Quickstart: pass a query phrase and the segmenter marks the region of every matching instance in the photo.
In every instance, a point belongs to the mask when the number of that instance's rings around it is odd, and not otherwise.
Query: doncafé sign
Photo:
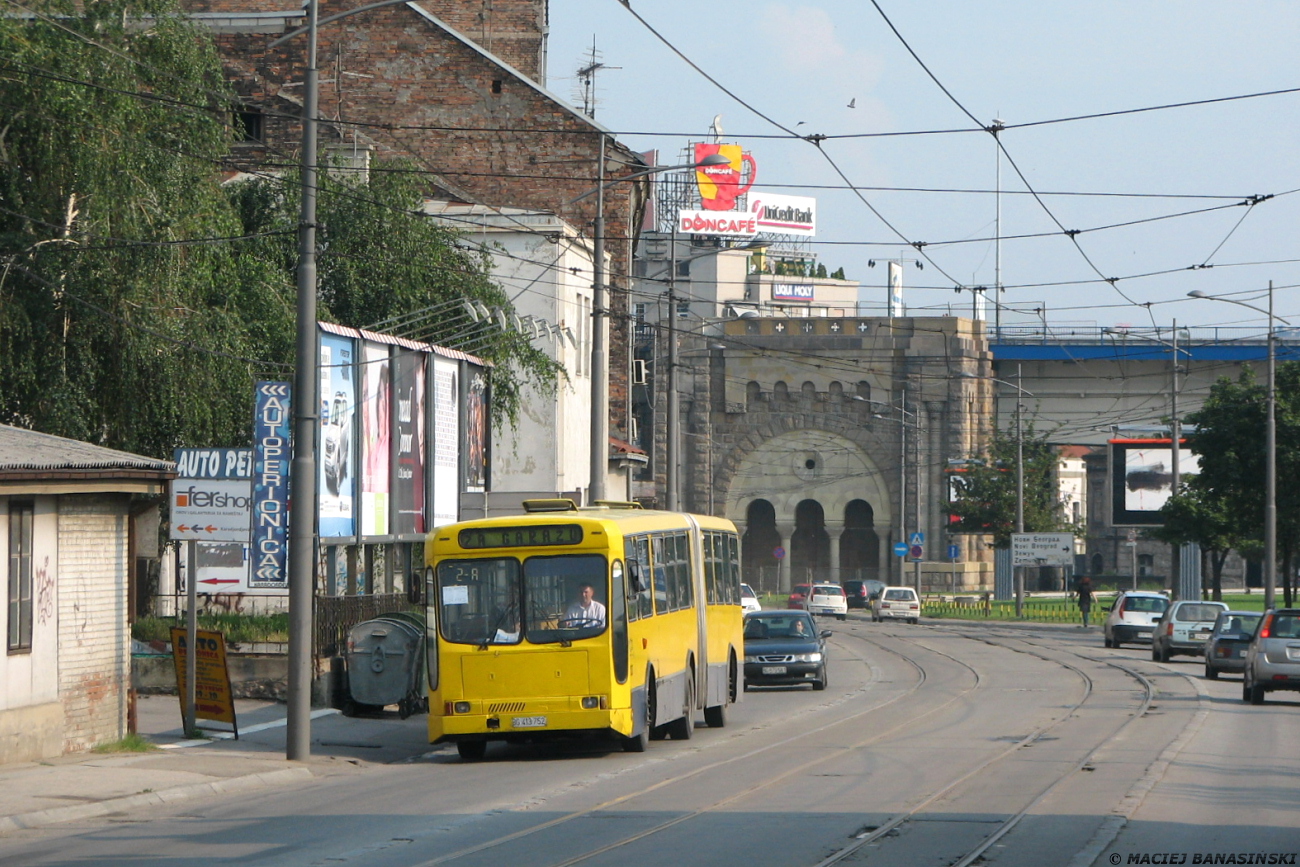
[[[760,230],[757,214],[748,212],[679,211],[678,216],[678,232],[691,234],[726,235],[748,237],[756,236]]]

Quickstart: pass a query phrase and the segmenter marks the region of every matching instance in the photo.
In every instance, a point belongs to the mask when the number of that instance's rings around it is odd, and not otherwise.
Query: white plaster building
[[[0,631],[6,636],[6,653],[0,657],[0,763],[33,760],[81,751],[127,734],[130,706],[132,578],[138,559],[156,557],[158,549],[159,506],[168,479],[174,477],[173,464],[0,424],[0,561],[6,565],[7,603],[0,611]]]
[[[511,299],[519,319],[505,324],[532,336],[534,345],[562,364],[568,376],[560,376],[553,394],[539,394],[534,388],[524,391],[517,428],[494,429],[492,443],[491,493],[481,501],[490,514],[520,510],[521,500],[532,497],[572,496],[583,502],[590,484],[590,456],[592,297],[593,251],[573,226],[554,213],[443,202],[427,202],[426,212],[445,224],[466,233],[467,240],[481,244],[492,258],[492,277]],[[611,439],[610,472],[605,485],[611,499],[628,497],[628,468],[644,456]],[[473,504],[466,504],[461,518],[475,517]]]

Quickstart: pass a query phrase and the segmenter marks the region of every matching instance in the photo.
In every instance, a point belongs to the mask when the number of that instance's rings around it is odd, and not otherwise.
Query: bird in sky
[[[847,107],[851,109],[855,108],[856,98],[851,98],[850,102],[848,103]]]
[[[796,127],[799,126],[803,125],[806,123],[804,121],[800,121],[796,123]]]

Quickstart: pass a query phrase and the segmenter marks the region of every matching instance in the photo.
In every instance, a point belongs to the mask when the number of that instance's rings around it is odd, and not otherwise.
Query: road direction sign
[[[893,548],[893,552],[896,556],[903,557],[907,555],[909,550],[907,543],[901,541],[894,544]]]
[[[1013,566],[1073,566],[1074,548],[1074,536],[1069,533],[1012,533]]]
[[[956,544],[949,544],[947,551],[947,555],[950,560],[956,561],[960,556],[960,547]]]
[[[918,531],[911,534],[909,540],[909,544],[913,546],[924,545],[925,541],[925,537],[924,532]]]

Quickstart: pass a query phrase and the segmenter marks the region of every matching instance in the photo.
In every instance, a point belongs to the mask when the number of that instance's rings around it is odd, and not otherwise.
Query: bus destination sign
[[[544,546],[551,545],[575,545],[583,542],[582,526],[570,524],[561,525],[482,527],[460,531],[458,538],[460,547],[468,549]]]

